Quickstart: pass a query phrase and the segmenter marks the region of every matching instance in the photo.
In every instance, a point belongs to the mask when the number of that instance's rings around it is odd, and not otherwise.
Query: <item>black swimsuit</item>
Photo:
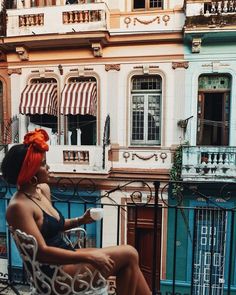
[[[71,245],[66,242],[63,238],[64,225],[65,221],[64,217],[58,209],[54,207],[58,213],[59,215],[59,220],[55,217],[49,214],[42,209],[40,205],[33,200],[28,194],[24,194],[39,207],[43,213],[43,222],[41,230],[41,233],[47,245],[50,246],[71,250],[74,250]]]
[[[47,245],[49,246],[75,251],[73,247],[63,238],[63,233],[65,220],[64,218],[60,211],[55,208],[59,215],[59,220],[53,216],[52,216],[43,210],[38,203],[37,203],[28,195],[29,194],[23,193],[40,208],[43,213],[43,222],[41,230],[41,233]],[[48,266],[44,264],[41,268],[45,274],[46,274],[50,277],[52,277],[54,272],[54,270]]]

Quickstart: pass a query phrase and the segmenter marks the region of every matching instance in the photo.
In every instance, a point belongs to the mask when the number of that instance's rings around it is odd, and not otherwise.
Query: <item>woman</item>
[[[104,248],[100,249],[93,248],[81,249],[74,251],[63,239],[61,233],[62,231],[92,222],[89,211],[86,211],[84,215],[80,217],[71,219],[64,219],[60,212],[53,207],[51,201],[50,189],[48,185],[49,177],[49,167],[46,163],[46,159],[45,155],[48,150],[48,146],[46,142],[49,138],[45,130],[41,129],[38,129],[25,135],[23,144],[13,146],[7,153],[2,163],[2,174],[5,180],[10,184],[17,185],[18,190],[12,198],[7,209],[6,216],[8,224],[14,229],[18,229],[34,236],[38,243],[38,260],[43,263],[57,264],[59,260],[65,271],[73,277],[77,271],[79,264],[89,264],[91,268],[98,269],[102,274],[106,278],[112,275],[116,276],[117,290],[117,295],[151,295],[150,290],[139,267],[137,251],[132,247],[128,245],[124,245]]]

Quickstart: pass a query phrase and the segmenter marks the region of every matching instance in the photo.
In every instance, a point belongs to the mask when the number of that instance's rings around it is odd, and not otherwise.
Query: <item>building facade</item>
[[[167,184],[173,163],[173,153],[178,146],[184,144],[182,156],[182,179],[186,184],[197,183],[199,189],[214,200],[212,207],[201,197],[196,198],[187,190],[183,190],[184,205],[196,208],[211,208],[224,201],[217,195],[223,184],[235,182],[235,134],[236,118],[235,111],[236,95],[235,27],[236,1],[131,0],[83,1],[64,0],[2,1],[1,24],[2,37],[0,42],[0,120],[2,128],[1,139],[3,145],[21,142],[25,132],[38,127],[46,128],[50,136],[50,149],[46,157],[52,173],[52,186],[61,178],[74,185],[84,178],[96,184],[98,194],[103,196],[106,192],[131,180],[144,181],[154,190],[153,181],[160,180],[162,189]],[[221,259],[229,248],[227,240],[231,232],[226,226],[217,238],[225,244],[221,249],[214,248],[213,253],[220,263],[214,270],[217,283],[208,274],[207,260],[209,249],[206,240],[210,241],[208,232],[215,230],[219,233],[219,227],[212,224],[211,213],[205,215],[188,212],[179,215],[180,225],[179,248],[176,258],[181,269],[176,277],[179,291],[194,294],[208,294],[214,288],[213,294],[223,294],[227,275],[228,260]],[[174,257],[165,250],[171,250],[174,230],[171,226],[174,216],[171,211],[164,210],[160,218],[160,235],[162,254],[160,261],[160,277],[163,290],[170,291],[172,270],[167,267]],[[117,203],[131,202],[129,194],[136,189],[141,190],[144,197],[138,201],[144,204],[150,192],[138,182],[132,184],[125,196],[116,191],[112,196]],[[110,214],[105,214],[103,226],[103,245],[115,244],[111,229],[117,225]],[[124,226],[120,240],[132,242],[132,235],[129,231],[131,224],[128,212],[122,221]],[[140,228],[145,216],[153,214],[152,209],[143,207],[140,213]],[[215,215],[216,220],[230,224],[232,218],[229,214]],[[164,206],[168,198],[168,191],[163,189],[163,196],[159,204]],[[230,209],[234,208],[235,198],[223,205]],[[173,194],[169,189],[169,205],[173,200]],[[4,241],[5,224],[2,224],[2,235]],[[199,247],[193,248],[194,242],[199,243]],[[151,222],[146,220],[145,225],[151,226]],[[235,283],[230,281],[233,291]],[[198,242],[204,240],[204,247]],[[189,258],[183,263],[183,256]],[[101,202],[111,202],[105,198]],[[198,265],[199,256],[202,262]],[[233,275],[236,269],[232,266]],[[187,219],[188,227],[184,225]],[[192,277],[198,278],[192,282]]]

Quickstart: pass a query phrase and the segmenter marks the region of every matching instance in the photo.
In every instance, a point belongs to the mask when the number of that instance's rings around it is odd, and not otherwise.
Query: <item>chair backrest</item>
[[[104,278],[97,270],[93,272],[86,266],[81,266],[74,277],[72,277],[66,273],[60,265],[52,265],[39,263],[37,260],[37,256],[38,246],[37,241],[34,236],[26,234],[18,229],[14,230],[11,229],[11,233],[22,259],[32,287],[32,294],[37,295],[73,295],[107,295],[107,283]]]

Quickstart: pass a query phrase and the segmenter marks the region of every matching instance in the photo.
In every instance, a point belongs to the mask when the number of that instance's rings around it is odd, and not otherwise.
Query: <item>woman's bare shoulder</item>
[[[16,220],[18,220],[26,217],[27,216],[33,215],[33,208],[31,205],[31,204],[25,196],[19,193],[16,193],[12,198],[10,201],[6,211],[6,216],[7,222],[11,225]]]

